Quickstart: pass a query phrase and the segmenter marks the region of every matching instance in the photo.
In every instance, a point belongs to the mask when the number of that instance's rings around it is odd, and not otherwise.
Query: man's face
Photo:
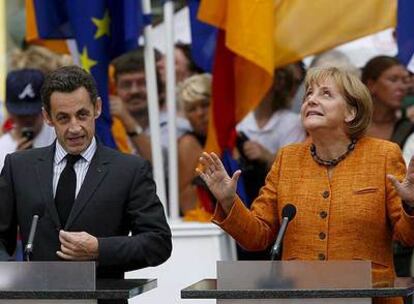
[[[148,109],[147,104],[147,92],[144,72],[135,72],[133,73],[129,73],[121,74],[117,76],[116,84],[117,94],[122,100],[125,104],[129,112],[134,115],[146,114]]]
[[[58,141],[68,154],[79,154],[87,149],[93,139],[95,132],[95,121],[99,116],[101,112],[101,101],[99,98],[94,106],[87,91],[84,87],[81,87],[70,93],[58,92],[51,93],[50,102],[50,115],[45,111],[43,111],[44,117],[46,121],[50,126],[54,127]]]
[[[19,135],[24,128],[25,128],[33,130],[34,136],[38,135],[40,132],[42,128],[43,124],[43,118],[41,113],[32,115],[17,115],[10,113],[10,117],[14,123],[14,127],[17,131]]]

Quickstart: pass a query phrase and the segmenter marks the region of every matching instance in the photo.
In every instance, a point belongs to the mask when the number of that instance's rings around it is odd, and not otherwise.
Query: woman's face
[[[304,100],[301,109],[301,116],[304,127],[310,133],[320,130],[328,130],[332,131],[336,130],[345,133],[345,123],[352,121],[355,116],[355,113],[349,109],[339,89],[332,79],[326,79],[310,85],[305,93]]]
[[[176,81],[177,83],[181,82],[187,78],[191,76],[192,72],[189,69],[190,63],[189,61],[182,50],[178,48],[175,48],[174,53],[175,67],[176,77]],[[162,56],[157,62],[157,67],[160,77],[162,83],[166,83],[166,60],[165,56]]]
[[[209,107],[210,103],[208,99],[202,99],[200,100],[185,104],[184,109],[186,116],[190,123],[195,133],[202,135],[206,135],[207,133],[209,117]]]
[[[377,80],[370,80],[367,85],[375,102],[375,103],[379,103],[388,108],[395,110],[400,109],[402,100],[405,97],[409,80],[409,75],[406,69],[401,65],[395,65],[382,72],[382,73]]]

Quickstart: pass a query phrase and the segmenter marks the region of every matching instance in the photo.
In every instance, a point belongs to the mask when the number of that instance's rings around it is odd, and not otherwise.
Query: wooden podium
[[[100,300],[126,300],[157,287],[157,283],[156,279],[138,279],[96,280],[95,269],[96,269],[95,262],[0,262],[0,303],[10,303],[14,304],[29,303],[58,303],[89,304],[96,303]]]
[[[204,279],[182,290],[181,295],[182,299],[217,299],[217,304],[250,304],[255,303],[266,304],[281,303],[285,304],[308,303],[356,303],[360,304],[371,303],[373,297],[403,297],[405,303],[413,303],[414,283],[413,278],[398,278],[388,286],[376,286],[372,284],[371,273],[371,263],[367,261],[330,261],[326,262],[318,261],[239,261],[235,262],[218,262],[217,269],[218,279]]]

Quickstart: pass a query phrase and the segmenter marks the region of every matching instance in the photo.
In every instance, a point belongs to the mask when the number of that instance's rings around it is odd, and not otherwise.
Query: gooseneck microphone
[[[271,250],[271,260],[275,260],[276,258],[280,256],[283,239],[289,222],[295,217],[296,213],[296,208],[293,204],[288,204],[283,207],[282,212],[282,219],[281,226],[278,233],[276,240]]]
[[[34,215],[31,223],[31,227],[29,233],[28,241],[25,247],[26,260],[29,261],[30,261],[32,252],[33,252],[33,244],[38,222],[39,217],[38,215]]]

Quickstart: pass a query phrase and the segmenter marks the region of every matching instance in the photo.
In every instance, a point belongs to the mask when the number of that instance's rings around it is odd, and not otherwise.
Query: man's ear
[[[101,114],[102,110],[102,101],[100,97],[97,97],[97,99],[95,105],[95,112],[94,114],[96,120]]]
[[[43,118],[47,125],[48,125],[52,127],[53,127],[53,123],[51,118],[43,106],[42,109],[42,114]]]

